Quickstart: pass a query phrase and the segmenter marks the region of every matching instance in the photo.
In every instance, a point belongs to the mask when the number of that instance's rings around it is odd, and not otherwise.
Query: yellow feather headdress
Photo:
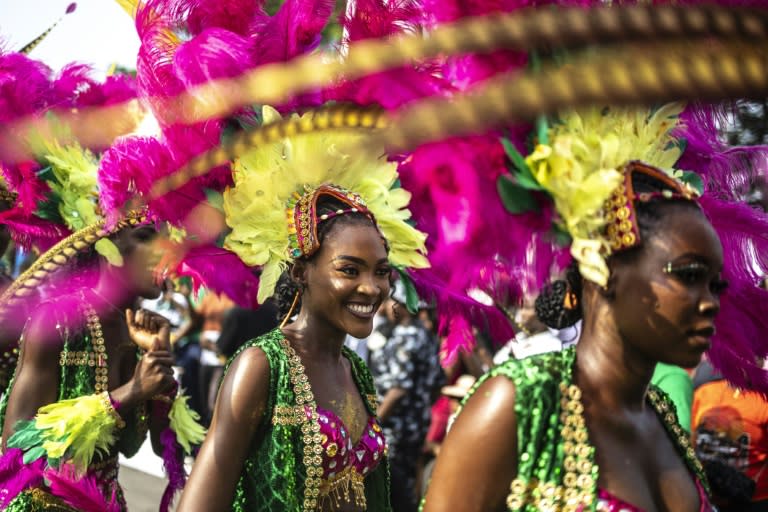
[[[407,222],[411,215],[407,207],[411,194],[395,185],[398,177],[396,164],[387,161],[383,145],[360,143],[365,134],[358,131],[340,130],[298,134],[275,143],[255,147],[233,162],[234,186],[224,192],[224,207],[227,223],[232,230],[225,240],[226,247],[236,253],[247,265],[263,267],[257,300],[261,303],[273,294],[279,276],[299,254],[293,251],[291,226],[296,199],[326,184],[338,187],[359,196],[376,221],[377,225],[390,247],[389,259],[394,266],[421,268],[429,266],[425,253],[425,235]],[[265,105],[263,112],[264,124],[281,120],[279,112]]]
[[[638,160],[676,176],[673,168],[683,150],[671,133],[676,126],[684,105],[680,103],[672,103],[650,112],[646,109],[616,108],[609,110],[594,108],[566,113],[548,130],[546,143],[539,143],[533,152],[525,160],[533,175],[543,189],[551,195],[564,227],[572,239],[571,254],[579,263],[580,272],[585,278],[602,285],[606,284],[609,274],[606,259],[615,250],[606,229],[609,221],[605,204],[624,181],[623,167],[631,160]]]

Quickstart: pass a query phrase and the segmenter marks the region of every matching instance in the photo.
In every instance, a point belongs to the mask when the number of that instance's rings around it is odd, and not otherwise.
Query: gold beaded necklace
[[[95,392],[100,393],[108,390],[109,373],[108,370],[108,360],[102,326],[98,315],[92,305],[84,298],[83,307],[87,322],[87,327],[91,337],[94,354],[94,358],[88,361],[89,366],[95,366]]]

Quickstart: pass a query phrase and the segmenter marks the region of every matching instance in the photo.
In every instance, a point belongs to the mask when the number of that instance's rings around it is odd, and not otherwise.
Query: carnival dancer
[[[386,162],[382,147],[360,145],[362,133],[307,133],[253,149],[234,162],[234,187],[224,193],[227,221],[232,230],[225,243],[247,263],[263,267],[258,298],[263,301],[272,295],[281,274],[288,288],[278,287],[285,306],[282,326],[246,344],[229,363],[219,393],[211,426],[179,506],[180,511],[221,509],[244,510],[303,510],[386,511],[390,508],[385,441],[375,416],[376,398],[372,377],[360,358],[342,345],[347,334],[360,338],[370,335],[374,313],[388,296],[393,266],[425,267],[424,235],[407,223],[409,193],[396,187],[396,164]],[[264,122],[280,120],[276,110],[264,107]],[[311,122],[310,113],[299,122]]]
[[[126,506],[117,479],[117,453],[133,456],[141,445],[150,426],[160,453],[159,434],[168,424],[167,415],[157,414],[158,405],[149,401],[175,390],[169,348],[169,328],[162,318],[144,311],[126,313],[125,309],[139,296],[149,297],[160,293],[151,269],[154,251],[151,244],[158,234],[153,226],[140,225],[140,216],[119,224],[113,238],[124,264],[117,268],[95,253],[74,258],[69,272],[60,272],[55,289],[69,288],[74,294],[61,295],[36,305],[24,331],[20,359],[8,392],[0,405],[3,433],[2,479],[5,492],[2,499],[6,511],[47,510],[93,510],[100,505],[106,510],[121,510]],[[148,349],[145,354],[136,353],[140,346]],[[82,498],[93,492],[88,502]],[[76,482],[83,477],[83,486]]]
[[[711,511],[704,473],[676,416],[674,405],[663,392],[649,385],[657,361],[688,367],[695,366],[709,346],[725,285],[721,272],[732,277],[736,271],[724,268],[724,252],[718,235],[697,201],[698,191],[659,168],[672,169],[680,156],[682,143],[671,135],[682,107],[669,105],[651,112],[609,109],[562,115],[524,163],[543,191],[553,198],[563,228],[569,233],[574,262],[565,279],[545,289],[539,301],[539,315],[550,327],[561,328],[583,318],[583,331],[578,345],[562,352],[509,361],[495,368],[477,384],[445,441],[422,509],[430,512],[448,510],[662,510]],[[694,184],[697,180],[694,174],[675,170],[675,175]],[[654,165],[626,160],[641,158]],[[726,261],[734,263],[733,255],[726,252]]]

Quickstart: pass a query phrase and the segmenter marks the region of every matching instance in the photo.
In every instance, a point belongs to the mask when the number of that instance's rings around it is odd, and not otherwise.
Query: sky
[[[64,17],[43,42],[30,53],[29,57],[42,61],[56,71],[68,63],[75,61],[92,65],[96,73],[95,77],[107,72],[114,63],[132,69],[135,65],[139,42],[131,17],[113,0],[77,0],[76,10]],[[63,15],[72,0],[0,0],[0,43],[5,50],[18,50],[41,34]]]

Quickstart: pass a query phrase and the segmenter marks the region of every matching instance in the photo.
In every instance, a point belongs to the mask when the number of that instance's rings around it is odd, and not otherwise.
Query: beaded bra
[[[360,439],[355,444],[341,419],[332,411],[317,407],[320,425],[321,443],[323,450],[323,472],[320,489],[320,502],[331,499],[334,506],[338,507],[341,501],[349,502],[353,499],[355,504],[364,508],[366,506],[364,480],[365,476],[375,469],[386,452],[386,446],[383,432],[374,416],[370,417]]]
[[[386,453],[386,445],[382,431],[374,417],[370,418],[361,438],[354,446],[342,421],[333,412],[317,407],[302,361],[283,335],[280,340],[281,347],[287,356],[290,376],[299,410],[303,412],[304,465],[307,469],[304,494],[304,510],[321,510],[327,502],[337,508],[342,500],[350,504],[352,499],[357,506],[367,510],[364,481],[366,475],[375,469]],[[276,410],[273,422],[281,423],[281,411]],[[375,398],[367,396],[368,404]]]

